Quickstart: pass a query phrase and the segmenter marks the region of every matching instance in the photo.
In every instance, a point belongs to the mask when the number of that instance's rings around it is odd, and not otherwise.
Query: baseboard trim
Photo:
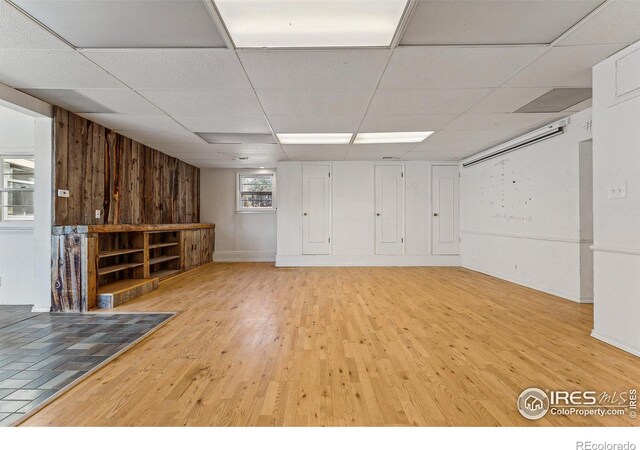
[[[591,336],[594,338],[625,351],[634,355],[640,357],[640,348],[624,343],[616,339],[606,335],[599,333],[594,330],[592,330]]]
[[[245,251],[215,251],[212,259],[216,262],[275,262],[276,256],[274,252]]]
[[[460,266],[460,255],[378,255],[363,256],[341,255],[276,255],[276,267],[341,267],[356,266],[361,267],[366,266],[391,267],[395,266],[399,267],[408,266]]]
[[[593,304],[593,299],[581,299],[578,297],[576,297],[544,287],[524,282],[520,280],[515,280],[508,277],[503,276],[488,272],[463,264],[462,267],[477,272],[497,278],[532,289],[562,298],[563,299],[582,304]]]
[[[31,311],[35,313],[49,312],[51,311],[50,307],[34,306],[32,306],[32,310]]]

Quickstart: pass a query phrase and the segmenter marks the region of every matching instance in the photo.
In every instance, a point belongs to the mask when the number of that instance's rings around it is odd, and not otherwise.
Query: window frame
[[[0,227],[12,228],[10,226],[18,226],[21,224],[34,224],[35,218],[35,190],[36,186],[35,173],[35,155],[30,153],[28,154],[16,154],[0,154],[0,172],[1,176],[0,181]],[[29,189],[20,189],[4,188],[4,171],[3,167],[5,159],[32,159],[34,162],[34,178],[33,187]],[[9,218],[5,217],[5,209],[3,203],[3,197],[5,192],[32,192],[34,196],[34,214],[26,218]]]
[[[275,213],[277,208],[276,205],[276,201],[277,179],[275,170],[261,169],[254,169],[252,170],[244,170],[236,172],[236,213]],[[272,195],[272,206],[269,208],[247,208],[242,205],[241,180],[243,176],[256,176],[258,175],[271,175],[273,180],[271,193]]]

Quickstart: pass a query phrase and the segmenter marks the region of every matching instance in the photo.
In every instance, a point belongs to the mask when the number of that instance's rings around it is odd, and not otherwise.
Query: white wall
[[[582,163],[583,195],[590,196],[588,170],[590,163],[589,158],[581,158],[581,142],[591,138],[590,126],[591,110],[586,110],[571,117],[571,121],[563,134],[494,159],[461,169],[461,252],[462,266],[569,299],[588,303],[592,301],[589,276],[591,233],[587,213],[583,214],[582,225],[580,211]],[[583,209],[589,209],[591,204],[583,202]]]
[[[625,49],[594,67],[594,99],[593,106],[594,128],[594,267],[595,296],[593,336],[640,356],[640,42]],[[609,199],[609,191],[626,183],[626,198]]]
[[[215,223],[216,227],[215,251],[214,256],[214,261],[274,261],[276,249],[276,212],[263,213],[244,212],[236,213],[236,174],[239,169],[201,169],[200,175],[201,183],[201,221]],[[279,189],[279,179],[277,179],[277,189]]]
[[[50,243],[51,219],[51,120],[38,115],[30,116],[4,106],[0,105],[0,154],[31,154],[35,156],[35,220],[27,222],[0,222],[0,304],[20,304],[33,305],[35,311],[49,311],[50,305],[51,280],[50,263],[51,254]]]
[[[431,162],[412,161],[402,162],[405,166],[405,250],[403,255],[375,255],[374,184],[374,161],[333,161],[331,173],[332,193],[331,255],[302,255],[302,162],[288,161],[278,163],[278,193],[277,250],[276,265],[281,266],[416,265],[459,265],[459,256],[436,256],[431,254]]]

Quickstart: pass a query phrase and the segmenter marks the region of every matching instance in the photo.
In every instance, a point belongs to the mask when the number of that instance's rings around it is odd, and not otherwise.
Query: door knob
[[[305,212],[305,213],[302,214],[305,216],[309,215]]]
[[[434,217],[438,217],[438,213],[434,213],[433,215]]]
[[[377,213],[376,216],[380,216],[380,213]]]

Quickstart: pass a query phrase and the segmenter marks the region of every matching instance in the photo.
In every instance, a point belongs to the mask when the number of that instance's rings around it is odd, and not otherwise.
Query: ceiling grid
[[[57,0],[0,0],[0,82],[61,106],[200,167],[247,167],[273,165],[281,159],[380,159],[385,156],[403,159],[457,160],[589,106],[590,66],[640,38],[640,31],[631,26],[640,15],[640,2],[628,0],[584,0],[580,2],[520,0],[382,0],[366,11],[356,5],[350,10],[341,3],[339,10],[370,18],[362,23],[370,25],[377,6],[379,17],[398,17],[391,34],[384,27],[370,32],[371,45],[335,47],[335,35],[299,36],[314,25],[298,26],[308,18],[296,0],[290,1],[292,22],[284,34],[277,26],[260,24],[283,48],[240,48],[234,44],[238,26],[256,15],[235,5],[233,26],[229,27],[224,14],[230,3],[226,0],[127,1],[114,8],[103,0],[64,2]],[[278,140],[278,133],[332,133],[352,133],[349,145],[284,144]],[[384,135],[385,143],[355,144],[358,133],[425,132],[435,132],[420,143],[388,143],[408,136]],[[141,32],[123,34],[107,20],[93,26],[91,12],[108,10],[114,20],[139,21],[144,17],[153,22]],[[361,44],[367,35],[354,36],[353,18],[338,17],[336,31]],[[69,26],[70,4],[83,4],[87,25]],[[316,17],[331,17],[335,0],[315,2]],[[281,20],[280,11],[269,11],[269,1],[265,0],[261,16]],[[275,144],[260,143],[252,133],[271,133]],[[312,47],[286,44],[293,32],[299,42],[312,42]],[[261,35],[248,35],[247,41],[259,46]],[[575,99],[581,102],[558,112]],[[611,27],[613,20],[629,26]],[[542,17],[550,19],[536,27]]]

